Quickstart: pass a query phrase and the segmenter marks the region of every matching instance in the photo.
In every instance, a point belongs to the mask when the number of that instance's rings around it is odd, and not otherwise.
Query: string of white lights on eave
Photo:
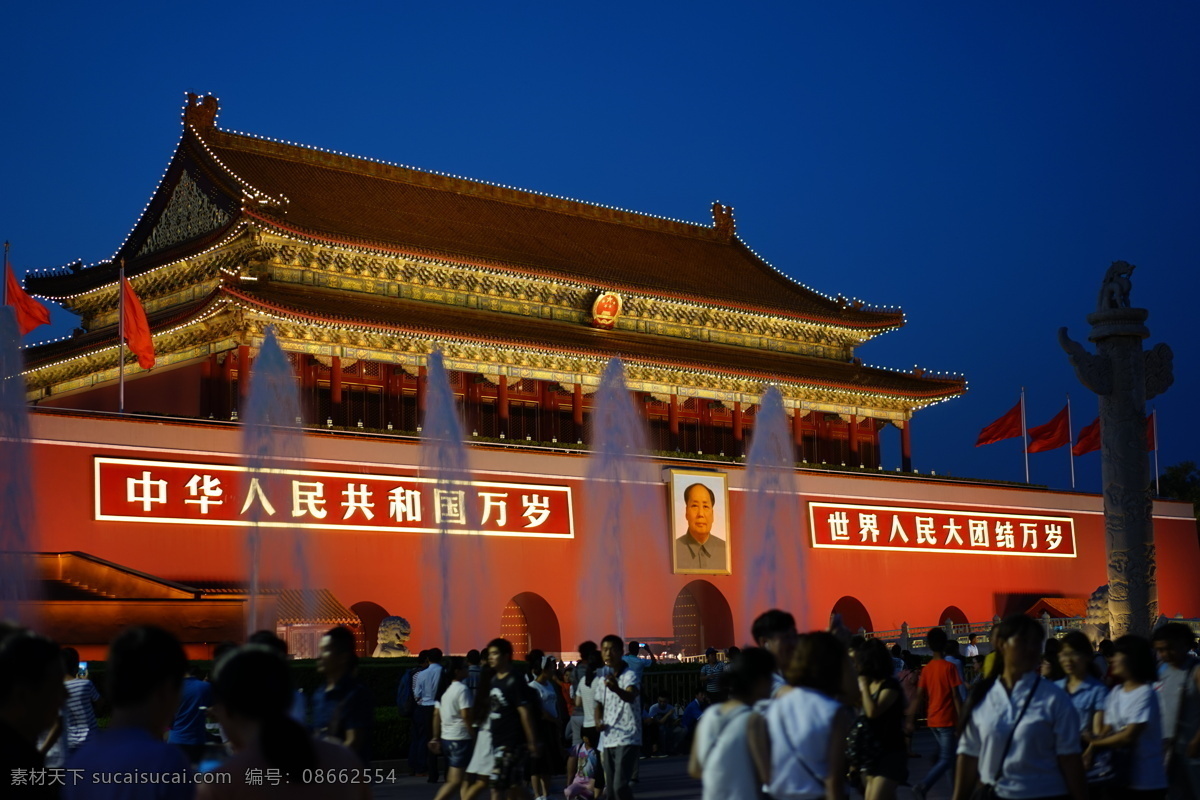
[[[165,336],[199,325],[231,306],[258,317],[273,321],[348,333],[404,333],[424,338],[434,350],[441,343],[470,347],[488,346],[498,352],[516,356],[532,354],[543,356],[561,356],[563,352],[533,347],[519,348],[452,336],[437,335],[429,331],[406,331],[380,326],[320,322],[296,313],[266,309],[259,305],[231,295],[215,297],[212,305],[198,316],[167,329],[153,332],[154,339]],[[674,372],[705,379],[727,379],[732,377],[762,382],[767,386],[813,390],[848,397],[868,397],[907,405],[914,409],[922,409],[953,399],[958,393],[938,398],[925,398],[858,390],[843,389],[822,383],[791,380],[779,380],[777,376],[738,375],[628,358],[627,364],[655,369],[667,368]],[[21,376],[28,376],[75,361],[92,357],[119,349],[117,344],[99,347],[23,371]],[[602,354],[581,352],[572,355],[601,363],[607,358]]]
[[[264,230],[263,226],[257,225],[243,217],[218,241],[202,251],[144,272],[130,280],[134,282],[187,261],[208,255],[230,244],[248,228]],[[270,225],[266,230],[274,235],[304,244],[317,244],[332,250],[349,254],[365,254],[387,256],[395,254],[384,249],[333,244]],[[424,256],[405,254],[406,258],[433,266],[459,268],[464,266],[455,263]],[[117,280],[90,290],[61,298],[42,298],[50,300],[61,299],[65,300],[76,299],[87,295],[116,290]],[[585,290],[591,290],[595,288],[581,283],[542,278],[552,285]],[[942,371],[925,370],[923,374],[938,378],[955,379],[965,379],[961,373]],[[495,275],[508,277],[514,274],[500,269],[472,265],[471,269],[478,269]],[[912,375],[910,371],[881,366],[864,364],[865,367],[897,374]],[[48,341],[25,345],[23,349],[54,343],[71,337],[67,336]],[[246,278],[223,268],[220,272],[233,278]],[[803,320],[802,324],[818,327],[837,328]],[[764,314],[759,314],[763,319],[779,320],[783,318]],[[726,309],[735,313],[751,313],[739,309]],[[879,332],[896,329],[892,327]],[[914,365],[914,371],[920,368]]]
[[[315,245],[331,250],[348,254],[392,257],[399,255],[411,261],[437,267],[456,269],[466,269],[506,278],[515,279],[533,277],[554,286],[589,291],[600,291],[618,289],[631,296],[651,302],[663,301],[681,303],[696,302],[715,310],[776,322],[782,322],[836,331],[850,331],[865,341],[888,332],[897,330],[905,324],[903,314],[900,322],[876,327],[859,328],[811,318],[783,316],[724,304],[705,299],[693,301],[667,295],[659,296],[647,294],[644,290],[611,284],[599,285],[561,279],[533,270],[525,272],[477,263],[463,264],[398,248],[391,248],[381,245],[360,244],[332,241],[247,210],[245,214],[260,222],[274,235],[307,245]]]

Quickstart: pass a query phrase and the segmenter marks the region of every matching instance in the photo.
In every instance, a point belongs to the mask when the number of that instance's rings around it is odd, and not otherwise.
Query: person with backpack
[[[1069,797],[1073,800],[1086,800],[1087,796],[1078,713],[1066,692],[1037,673],[1042,659],[1044,630],[1036,620],[1019,613],[1002,620],[997,637],[998,676],[976,686],[963,716],[964,723],[959,746],[953,799],[963,800],[981,796],[1013,800],[1034,800]]]

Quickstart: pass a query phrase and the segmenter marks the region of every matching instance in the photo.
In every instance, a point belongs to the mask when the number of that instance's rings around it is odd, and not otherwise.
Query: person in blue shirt
[[[208,708],[212,705],[212,692],[210,684],[196,676],[194,669],[190,665],[182,686],[180,702],[171,726],[168,742],[181,748],[193,767],[197,766],[202,759],[207,739],[206,725]]]
[[[1090,641],[1085,634],[1077,630],[1071,630],[1063,638],[1058,660],[1066,676],[1055,682],[1057,686],[1067,692],[1080,718],[1081,730],[1081,745],[1084,749],[1095,738],[1096,720],[1103,715],[1108,689],[1095,673],[1094,656]],[[1086,779],[1089,786],[1089,796],[1097,796],[1101,785],[1111,778],[1109,753],[1101,750],[1086,771]]]
[[[692,701],[685,707],[680,719],[680,727],[682,731],[682,740],[678,748],[682,752],[690,752],[691,746],[691,741],[700,717],[712,702],[706,688],[701,686]]]
[[[368,688],[356,678],[357,657],[353,632],[340,625],[326,633],[320,644],[317,667],[324,680],[313,694],[312,705],[313,727],[317,734],[333,742],[343,744],[353,750],[366,765],[370,760],[370,736],[374,713],[374,707]]]
[[[92,800],[108,798],[170,800],[192,800],[196,787],[189,777],[190,770],[187,758],[178,747],[163,741],[162,734],[169,726],[180,705],[180,691],[188,663],[182,646],[171,633],[153,626],[137,626],[123,630],[111,643],[106,661],[107,697],[113,708],[108,728],[91,737],[79,750],[68,758],[66,768],[73,779],[67,780],[62,792],[64,800]],[[166,776],[155,783],[111,783],[113,774],[136,773]]]
[[[623,661],[633,670],[640,680],[647,665],[651,663],[657,663],[657,658],[647,644],[630,641],[627,647],[627,654],[623,657]],[[649,659],[644,659],[640,657],[641,650],[645,650],[649,655]]]

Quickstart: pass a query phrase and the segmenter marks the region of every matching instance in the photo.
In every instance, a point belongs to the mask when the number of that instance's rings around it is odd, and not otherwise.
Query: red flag
[[[139,365],[144,369],[152,369],[155,364],[155,350],[147,318],[143,307],[127,279],[122,279],[121,312],[123,316],[124,336],[129,348],[137,357]]]
[[[6,257],[5,261],[6,303],[14,308],[20,334],[25,335],[40,325],[50,324],[50,315],[47,308],[23,290],[17,279]]]
[[[1155,412],[1153,412],[1147,417],[1146,426],[1146,436],[1147,444],[1146,448],[1147,452],[1156,451],[1155,420]]]
[[[1101,449],[1101,437],[1100,420],[1098,416],[1093,422],[1083,428],[1080,432],[1077,440],[1072,450],[1073,455],[1078,456]]]
[[[997,442],[1009,438],[1022,436],[1022,414],[1021,403],[1019,402],[1011,410],[982,430],[975,445],[976,447]]]
[[[1069,407],[1065,407],[1047,423],[1029,429],[1029,443],[1027,451],[1033,453],[1053,450],[1071,443],[1071,435],[1069,427]]]

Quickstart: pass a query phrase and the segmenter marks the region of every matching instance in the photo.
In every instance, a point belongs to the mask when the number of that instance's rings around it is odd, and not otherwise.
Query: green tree
[[[1194,461],[1185,461],[1178,464],[1166,467],[1161,473],[1159,481],[1161,496],[1172,499],[1192,503],[1195,516],[1200,520],[1200,469]]]

